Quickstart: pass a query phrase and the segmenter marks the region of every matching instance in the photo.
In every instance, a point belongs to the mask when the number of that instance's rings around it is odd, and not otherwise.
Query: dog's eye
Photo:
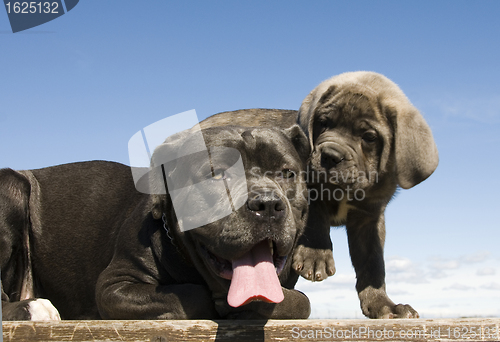
[[[321,118],[319,121],[319,125],[321,132],[323,132],[327,130],[331,125],[330,121],[326,118]]]
[[[362,139],[367,142],[373,142],[377,140],[378,136],[376,132],[374,131],[367,131],[362,135]]]
[[[227,179],[227,176],[224,170],[220,169],[213,171],[212,179],[217,180],[223,180]]]
[[[282,172],[282,177],[285,179],[287,179],[295,177],[295,172],[289,169],[283,169]]]

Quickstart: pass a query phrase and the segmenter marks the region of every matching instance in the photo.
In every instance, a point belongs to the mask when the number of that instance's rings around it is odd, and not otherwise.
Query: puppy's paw
[[[387,295],[383,289],[379,289],[367,288],[359,294],[363,314],[369,318],[380,319],[416,318],[419,318],[419,313],[407,304],[395,304]]]
[[[398,305],[380,307],[376,314],[372,314],[366,315],[370,318],[381,319],[392,319],[409,318],[407,319],[414,318],[419,318],[419,315],[417,311],[413,309],[410,305],[406,304],[396,304]]]
[[[54,307],[50,301],[46,299],[41,299],[39,298],[32,301],[28,304],[28,311],[30,314],[30,320],[34,321],[57,320],[61,320],[58,310]]]
[[[292,268],[300,275],[306,279],[312,281],[321,281],[335,274],[336,270],[332,250],[328,249],[317,249],[306,247],[302,245],[298,245],[293,255]]]
[[[419,318],[419,315],[417,311],[413,309],[410,305],[406,304],[397,304],[397,305],[390,307],[385,307],[383,311],[381,312],[381,316],[376,318],[387,319],[410,318]]]

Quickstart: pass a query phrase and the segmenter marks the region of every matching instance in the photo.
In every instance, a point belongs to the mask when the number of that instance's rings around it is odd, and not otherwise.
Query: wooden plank
[[[281,320],[259,321],[223,321],[196,320],[174,321],[83,321],[33,322],[27,321],[3,322],[3,342],[26,341],[138,341],[155,342],[188,341],[465,341],[500,341],[500,318],[466,318],[462,319],[370,320],[366,319],[356,320]]]

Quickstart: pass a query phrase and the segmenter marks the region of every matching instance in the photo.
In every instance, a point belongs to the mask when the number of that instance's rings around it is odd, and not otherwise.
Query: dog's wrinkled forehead
[[[296,157],[292,143],[285,136],[282,132],[271,128],[251,128],[235,126],[228,126],[221,128],[215,127],[202,130],[207,146],[220,146],[231,147],[238,150],[241,154],[244,161],[248,159],[252,159],[252,164],[259,163],[260,159],[268,165],[270,160],[281,160],[284,158]]]
[[[228,126],[224,127],[214,127],[203,129],[202,133],[207,146],[223,146],[228,147],[235,148],[240,151],[244,151],[246,147],[245,141],[242,136],[245,132],[245,134],[251,134],[251,132],[247,131],[243,128],[239,127],[233,127]],[[248,146],[249,150],[253,146]]]
[[[235,126],[233,127],[228,126],[224,127],[212,127],[200,130],[198,127],[178,133],[166,139],[163,145],[155,151],[153,159],[159,159],[155,164],[160,164],[160,157],[162,160],[178,158],[185,155],[194,154],[198,152],[204,153],[212,148],[219,147],[225,147],[237,150],[241,152],[245,151],[246,146],[242,136],[243,129]],[[165,151],[169,154],[169,159],[162,155]]]
[[[299,123],[306,132],[310,131],[311,127],[307,127],[307,122],[311,123],[315,120],[309,120],[315,117],[319,113],[324,113],[339,108],[344,109],[344,114],[364,112],[368,112],[372,111],[378,121],[385,121],[384,106],[391,102],[392,98],[405,98],[400,89],[391,81],[384,76],[373,72],[350,72],[341,74],[324,81],[314,89],[311,92],[304,100],[299,111]]]
[[[344,121],[352,122],[354,120],[358,120],[363,117],[368,118],[375,119],[379,121],[383,121],[383,116],[378,105],[378,100],[375,94],[370,91],[362,92],[359,91],[358,87],[349,89],[344,88],[340,89],[333,85],[329,90],[322,95],[316,107],[314,115],[315,117],[328,116],[337,123]]]

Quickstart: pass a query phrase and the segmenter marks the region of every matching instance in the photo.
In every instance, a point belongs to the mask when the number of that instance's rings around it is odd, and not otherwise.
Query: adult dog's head
[[[153,216],[158,219],[165,215],[169,225],[170,233],[205,279],[213,291],[228,294],[229,305],[236,307],[257,299],[272,302],[279,302],[283,295],[278,277],[304,229],[307,216],[307,192],[305,182],[301,179],[309,151],[308,140],[298,125],[285,130],[262,128],[244,128],[235,126],[217,127],[205,129],[200,143],[200,135],[192,132],[185,132],[167,141],[156,149],[152,158],[154,166],[163,164],[162,168],[157,168],[153,180],[159,180],[155,193],[160,193],[165,181],[167,185],[166,195],[155,195]],[[171,160],[165,164],[161,160]]]
[[[336,76],[321,83],[305,98],[300,108],[298,122],[308,136],[312,150],[310,165],[317,174],[316,180],[323,181],[328,178],[327,182],[343,188],[349,186],[353,189],[366,189],[383,180],[406,189],[410,188],[421,182],[433,173],[438,163],[438,153],[430,129],[422,116],[410,102],[397,85],[382,75],[372,72],[350,72]]]

